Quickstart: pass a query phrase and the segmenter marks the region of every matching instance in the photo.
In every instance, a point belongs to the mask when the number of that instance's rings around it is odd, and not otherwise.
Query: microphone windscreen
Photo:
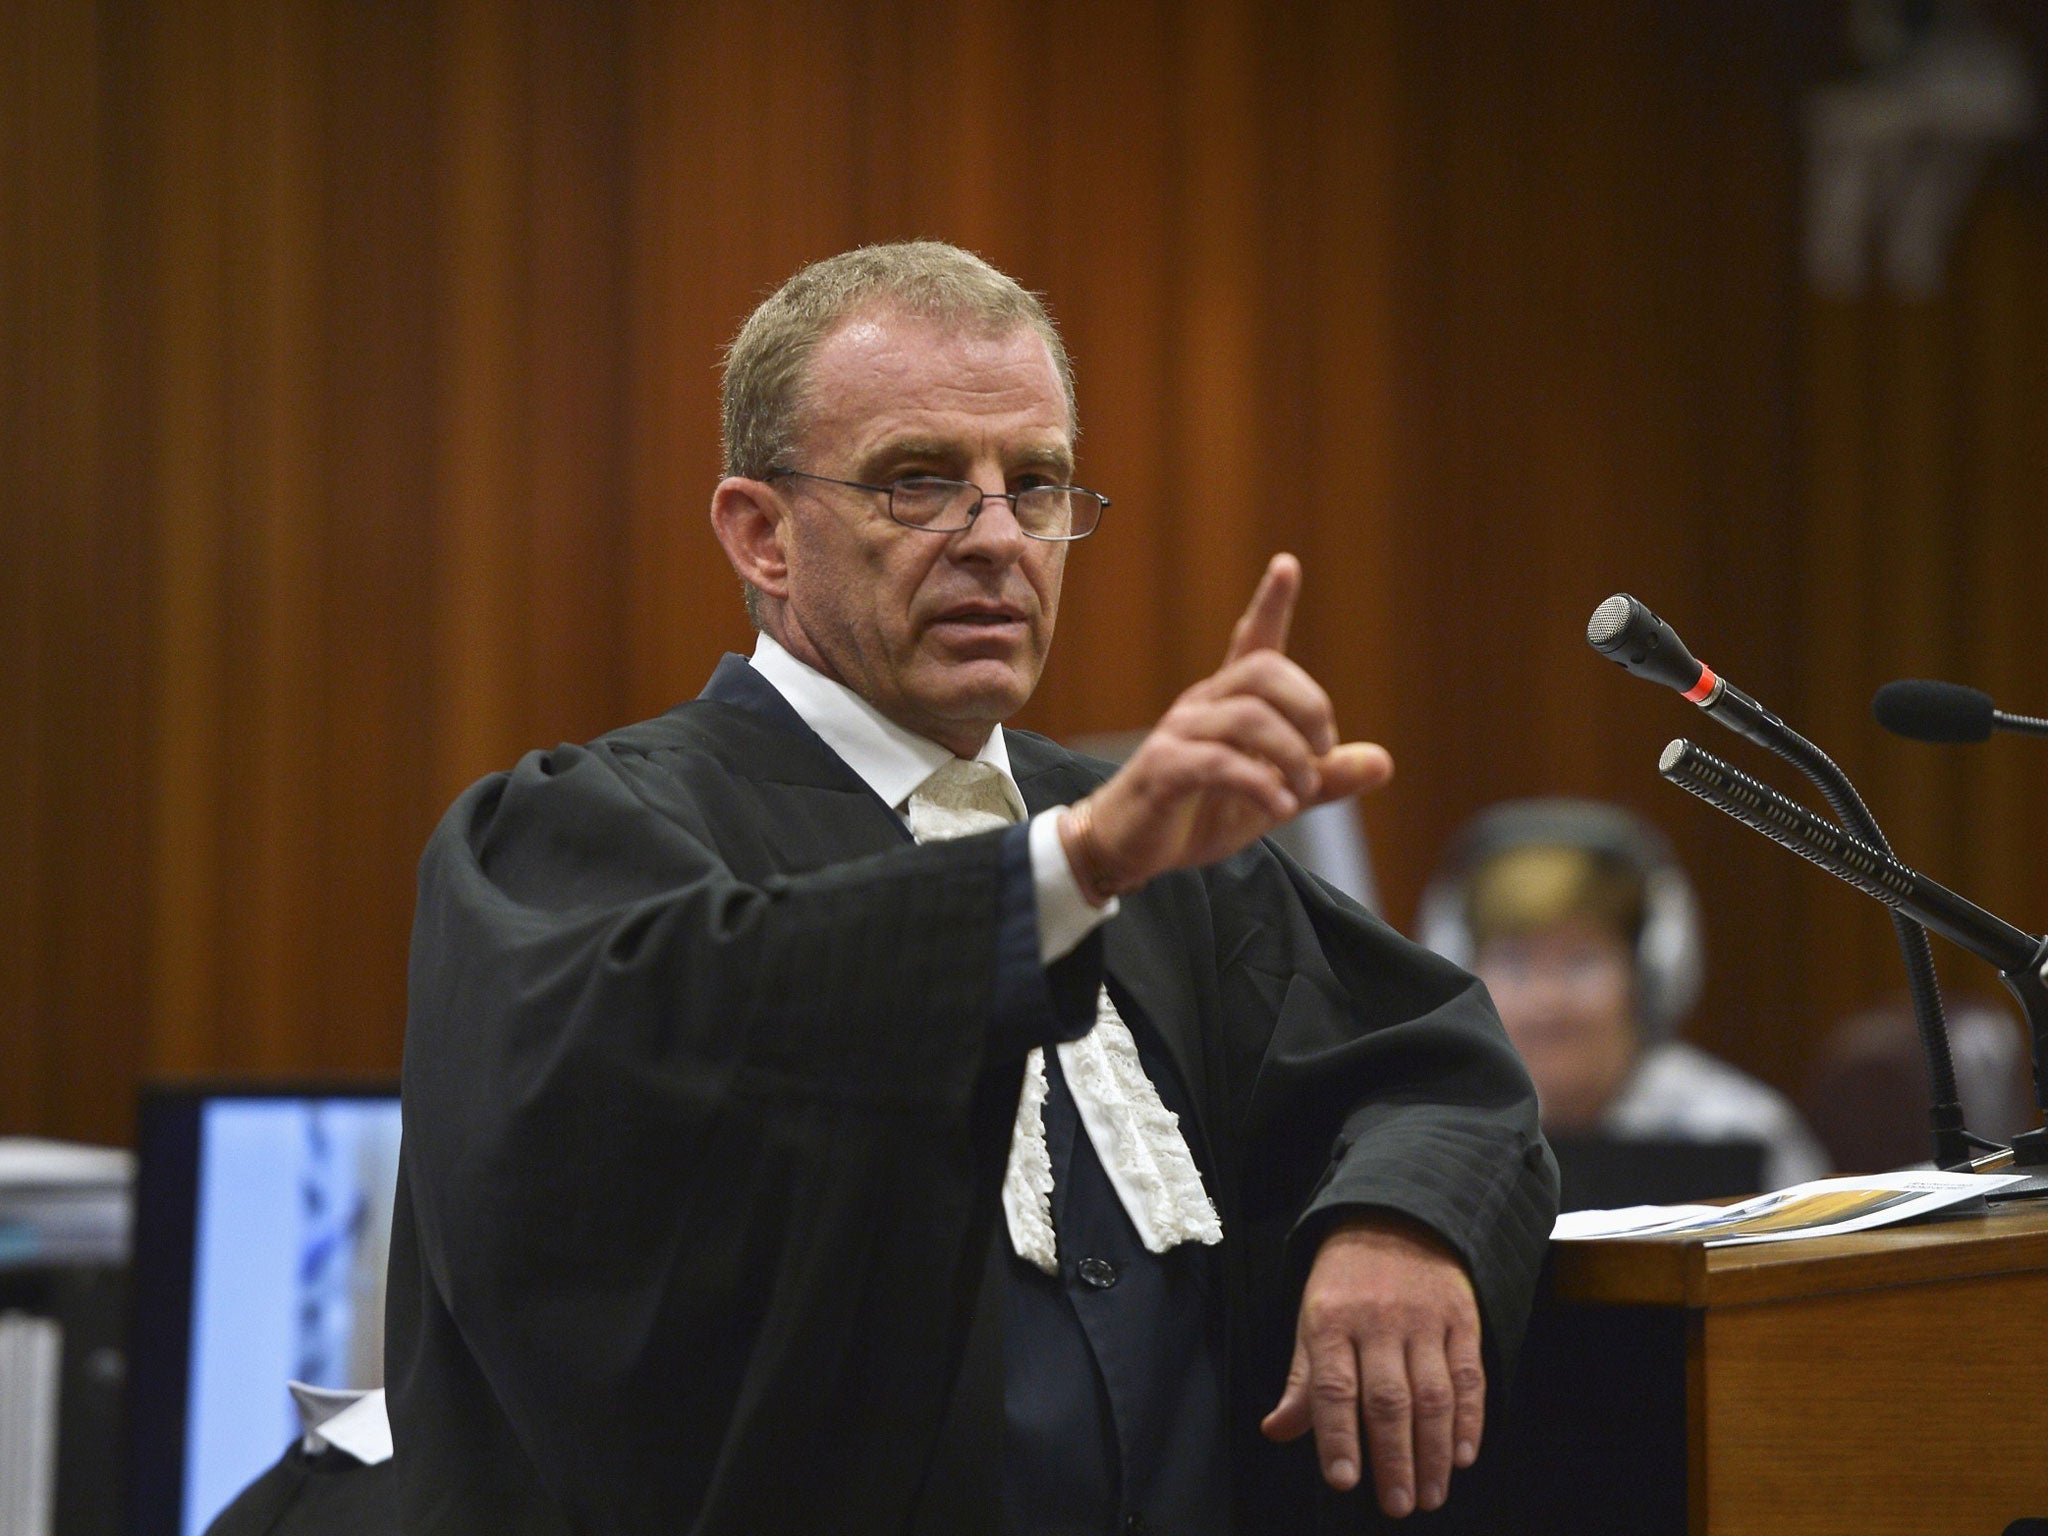
[[[1596,650],[1607,651],[1620,638],[1631,617],[1634,604],[1628,595],[1618,593],[1606,599],[1595,609],[1588,622],[1587,640]]]
[[[1877,722],[1889,732],[1914,740],[1935,743],[1965,743],[1986,741],[1993,732],[1994,704],[1990,694],[1961,685],[1931,680],[1909,679],[1890,682],[1876,691],[1871,708]]]
[[[1685,692],[1694,688],[1705,674],[1701,664],[1692,657],[1672,629],[1642,602],[1625,593],[1617,593],[1600,603],[1587,622],[1587,643],[1631,673]]]

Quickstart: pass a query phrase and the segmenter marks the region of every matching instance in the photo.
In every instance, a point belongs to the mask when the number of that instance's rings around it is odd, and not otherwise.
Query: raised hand
[[[1183,692],[1119,773],[1071,809],[1061,822],[1061,840],[1085,894],[1097,903],[1172,869],[1207,864],[1226,857],[1310,806],[1377,788],[1392,778],[1393,762],[1384,748],[1372,743],[1339,743],[1330,698],[1308,673],[1284,654],[1302,574],[1293,555],[1275,555],[1234,632],[1221,668]]]

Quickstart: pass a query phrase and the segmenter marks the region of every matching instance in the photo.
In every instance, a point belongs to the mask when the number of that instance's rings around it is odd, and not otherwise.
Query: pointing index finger
[[[1281,553],[1273,556],[1247,608],[1235,626],[1225,660],[1227,664],[1257,650],[1268,649],[1284,652],[1302,577],[1300,564],[1292,554]]]

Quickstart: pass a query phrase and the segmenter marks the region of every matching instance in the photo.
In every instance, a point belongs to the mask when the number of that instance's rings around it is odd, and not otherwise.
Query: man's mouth
[[[945,626],[958,625],[973,627],[1002,627],[1023,624],[1024,618],[1022,611],[1003,605],[964,605],[942,611],[932,620],[932,624]]]
[[[997,645],[1006,650],[1020,641],[1027,627],[1026,617],[1020,609],[1001,604],[961,604],[941,611],[929,621],[928,631],[949,645],[972,651],[980,645]]]

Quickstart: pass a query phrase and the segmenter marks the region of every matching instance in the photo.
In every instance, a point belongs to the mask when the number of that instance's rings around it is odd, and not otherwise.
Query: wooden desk
[[[2048,1516],[2048,1206],[2035,1200],[1937,1222],[1830,1239],[1707,1250],[1701,1243],[1650,1239],[1553,1245],[1548,1282],[1495,1484],[1499,1490],[1543,1467],[1565,1499],[1584,1497],[1583,1516],[1555,1503],[1518,1529],[1689,1531],[1694,1536],[1794,1536],[1820,1532],[1998,1536],[2014,1518]]]

